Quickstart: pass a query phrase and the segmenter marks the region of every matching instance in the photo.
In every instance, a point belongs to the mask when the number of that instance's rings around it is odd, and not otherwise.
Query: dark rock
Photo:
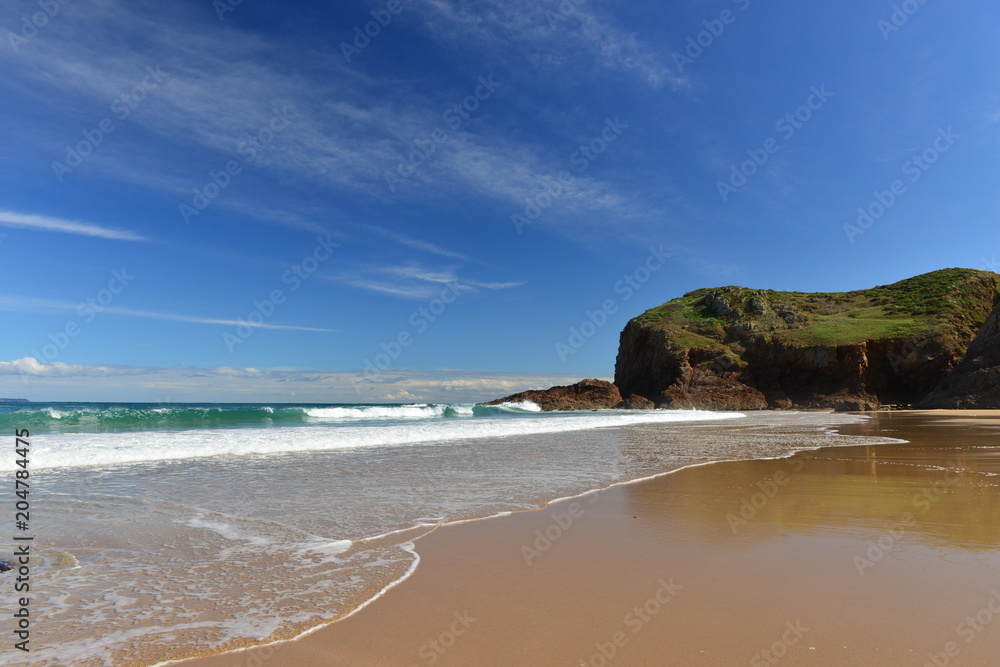
[[[614,384],[603,380],[593,379],[586,379],[573,385],[552,387],[546,390],[530,390],[485,403],[479,405],[496,405],[509,402],[533,401],[544,411],[557,411],[588,410],[614,408],[623,402],[618,389]]]
[[[881,406],[878,400],[871,397],[858,396],[860,397],[845,398],[838,400],[834,403],[834,411],[841,412],[873,411],[880,409]]]
[[[767,400],[761,392],[740,382],[737,374],[718,375],[700,368],[691,368],[685,375],[684,380],[661,392],[657,404],[660,408],[683,409],[748,410],[759,410],[768,408]]]
[[[767,397],[769,407],[775,409],[790,409],[794,407],[794,402],[780,391],[773,392],[773,393]]]
[[[938,388],[917,405],[921,408],[958,408],[981,409],[1000,408],[1000,300],[969,347],[964,359],[944,378]]]
[[[644,397],[632,394],[616,406],[617,409],[644,410],[652,410],[656,407],[654,402]]]
[[[755,315],[764,315],[767,311],[766,301],[754,295],[748,302],[746,308],[746,312]]]

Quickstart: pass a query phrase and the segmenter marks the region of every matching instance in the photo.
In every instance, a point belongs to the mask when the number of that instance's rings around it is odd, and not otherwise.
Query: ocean
[[[892,441],[837,435],[834,428],[862,419],[856,416],[822,413],[733,413],[698,411],[619,411],[543,413],[531,402],[489,407],[461,404],[359,405],[30,403],[0,405],[0,424],[9,437],[8,457],[0,457],[0,468],[13,489],[15,429],[31,431],[31,654],[7,651],[10,665],[154,665],[196,655],[291,639],[352,613],[407,577],[420,563],[412,540],[442,525],[542,507],[552,501],[700,464],[738,459],[783,457],[805,449]],[[11,638],[16,622],[8,616],[0,620],[0,634]],[[14,572],[0,573],[0,586],[12,589]],[[0,558],[12,559],[14,546],[0,548]]]

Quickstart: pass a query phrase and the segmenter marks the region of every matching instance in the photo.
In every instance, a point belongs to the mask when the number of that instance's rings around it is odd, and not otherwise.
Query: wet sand
[[[356,614],[297,641],[183,663],[193,667],[371,665],[938,665],[1000,665],[1000,412],[895,412],[874,414],[870,423],[838,429],[842,434],[879,434],[909,440],[910,444],[828,448],[785,459],[711,464],[557,503],[542,510],[441,528],[415,542],[421,561],[414,575]]]

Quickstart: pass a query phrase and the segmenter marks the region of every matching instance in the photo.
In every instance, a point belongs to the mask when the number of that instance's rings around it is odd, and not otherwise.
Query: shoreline
[[[105,655],[109,663],[150,665],[294,638],[346,616],[405,575],[416,558],[400,546],[431,527],[357,543],[411,525],[487,517],[508,511],[536,510],[552,500],[709,460],[781,455],[794,448],[834,442],[822,428],[858,419],[820,414],[747,414],[745,419],[716,419],[727,415],[692,413],[642,416],[662,424],[580,430],[579,424],[615,424],[617,419],[566,416],[554,424],[566,432],[538,437],[479,438],[460,444],[406,448],[362,448],[345,452],[221,459],[210,465],[164,464],[112,468],[88,481],[74,471],[55,471],[46,479],[48,507],[43,513],[59,520],[50,525],[45,596],[47,623],[39,626],[39,645],[45,647],[46,664],[87,664]],[[93,614],[86,601],[97,600],[102,610],[101,645],[94,646]],[[68,572],[59,550],[77,554],[81,568]],[[272,494],[275,469],[282,469],[286,495]],[[488,432],[510,420],[482,421],[471,430]],[[238,431],[232,437],[255,439],[255,431]],[[116,438],[99,436],[97,444],[113,444]],[[187,440],[197,442],[201,433],[188,433]]]
[[[434,599],[434,587],[428,588],[425,580],[435,575],[429,569],[440,570],[442,562],[462,560],[458,554],[471,547],[469,536],[461,537],[460,532],[475,533],[476,538],[498,546],[506,542],[500,534],[510,532],[498,522],[537,524],[546,524],[539,519],[549,513],[560,511],[581,501],[595,508],[608,506],[616,496],[619,502],[629,486],[635,489],[668,486],[680,476],[706,476],[703,472],[696,475],[690,471],[700,468],[707,469],[756,467],[803,458],[811,454],[835,455],[845,450],[853,450],[855,446],[833,446],[799,451],[788,457],[717,462],[725,465],[718,466],[701,463],[639,479],[620,482],[606,488],[552,501],[543,508],[494,517],[471,519],[436,527],[416,540],[416,550],[423,566],[388,589],[378,598],[367,604],[364,612],[311,630],[306,637],[241,651],[173,663],[216,667],[254,664],[266,654],[276,656],[268,663],[283,664],[293,654],[296,664],[377,664],[364,661],[364,653],[351,653],[347,646],[352,644],[351,637],[370,632],[372,623],[383,628],[386,614],[392,615],[392,608],[427,605],[423,598]],[[969,411],[933,411],[918,415],[916,411],[871,413],[872,419],[865,424],[834,427],[828,430],[847,435],[879,435],[897,437],[894,432],[885,432],[889,425],[875,426],[879,415],[909,415],[939,423],[958,418],[969,420]],[[980,429],[998,416],[1000,412],[974,411],[973,420]],[[303,651],[313,652],[323,646],[323,659],[301,662]],[[921,447],[912,441],[908,443],[872,446],[881,450],[900,446]],[[625,520],[624,514],[608,518],[607,529]],[[626,540],[621,545],[626,556],[633,549]],[[437,545],[443,543],[452,544],[451,549],[442,550]],[[409,592],[422,588],[422,594],[415,596]],[[340,657],[335,656],[338,650],[348,652]],[[412,654],[410,664],[421,664],[421,660],[413,660]],[[403,630],[408,623],[402,622],[397,630]],[[371,647],[376,652],[385,648]]]
[[[350,618],[382,597],[392,589],[402,584],[416,572],[420,559],[415,543],[440,529],[505,518],[510,516],[543,511],[557,504],[603,493],[620,486],[645,483],[689,469],[721,463],[785,459],[798,453],[836,446],[821,444],[807,445],[800,443],[788,453],[770,457],[719,459],[697,462],[639,477],[610,482],[606,486],[588,489],[571,495],[558,497],[535,507],[503,511],[488,515],[457,518],[446,522],[422,524],[354,540],[355,544],[376,542],[394,535],[410,533],[421,533],[398,547],[415,556],[415,561],[400,577],[387,583],[372,597],[362,601],[359,605],[340,618],[306,629],[295,636],[288,636],[268,643],[235,648],[219,653],[207,653],[203,656],[168,660],[157,663],[151,667],[189,663],[212,657],[236,656],[253,650],[278,646],[298,641]],[[702,426],[723,428],[727,425],[742,426],[745,415],[768,414],[817,414],[844,415],[829,409],[808,410],[776,410],[722,411],[732,418],[691,421]],[[588,428],[575,431],[582,434],[632,427],[656,427],[660,422],[653,421],[630,424]],[[836,430],[841,424],[823,425],[809,424],[804,426],[803,434],[813,431],[825,435],[836,435]],[[614,408],[581,410],[581,414],[609,411],[621,414],[622,410]],[[669,412],[707,412],[701,409],[692,408],[688,410],[665,410]],[[677,422],[666,422],[664,426],[673,426]],[[651,412],[635,410],[636,413]]]
[[[212,658],[223,658],[266,649],[301,640],[315,633],[347,620],[384,596],[392,589],[404,583],[416,572],[421,559],[415,543],[421,539],[440,529],[449,528],[471,523],[494,520],[518,514],[526,514],[543,511],[559,504],[574,501],[595,494],[600,494],[620,486],[645,483],[689,469],[718,464],[788,459],[803,452],[821,450],[823,445],[795,451],[782,456],[747,459],[726,459],[693,463],[675,469],[633,479],[614,482],[603,488],[590,489],[574,495],[556,498],[537,508],[506,511],[486,516],[458,519],[436,524],[422,524],[356,540],[353,543],[372,542],[397,534],[419,531],[424,528],[430,529],[408,542],[400,544],[400,548],[414,556],[415,560],[402,576],[386,585],[374,595],[343,616],[329,623],[310,628],[296,636],[267,643],[199,657],[163,661],[150,666],[155,667],[183,664],[195,665]],[[833,412],[823,408],[814,412]],[[823,430],[833,430],[835,427],[827,427]],[[894,443],[879,443],[885,445]]]

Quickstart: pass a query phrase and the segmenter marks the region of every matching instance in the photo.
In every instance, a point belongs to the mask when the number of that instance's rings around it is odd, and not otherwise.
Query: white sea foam
[[[423,443],[442,443],[456,440],[543,434],[640,424],[703,421],[740,418],[742,414],[687,410],[655,410],[651,411],[613,411],[586,413],[552,413],[407,421],[399,423],[344,425],[320,425],[309,427],[279,427],[248,429],[196,429],[181,431],[149,431],[134,433],[77,433],[37,436],[32,440],[33,468],[57,468],[116,465],[144,462],[191,459],[212,456],[251,456],[303,451],[326,451],[365,447],[411,445]],[[14,459],[0,460],[0,470],[13,470]],[[412,406],[418,411],[447,406]],[[321,410],[352,410],[356,408],[322,408]],[[396,412],[398,407],[385,408]]]
[[[402,406],[369,406],[347,407],[309,408],[304,409],[307,416],[319,420],[327,421],[356,420],[411,419],[436,418],[444,416],[447,405],[404,405]]]
[[[184,522],[188,527],[209,530],[228,540],[239,541],[245,541],[258,546],[265,546],[272,543],[272,540],[260,536],[247,533],[236,528],[231,525],[217,521],[206,520],[201,517],[196,517]]]
[[[525,412],[541,412],[542,408],[532,401],[528,400],[523,401],[515,402],[507,402],[501,403],[498,407],[510,409],[514,411]]]

